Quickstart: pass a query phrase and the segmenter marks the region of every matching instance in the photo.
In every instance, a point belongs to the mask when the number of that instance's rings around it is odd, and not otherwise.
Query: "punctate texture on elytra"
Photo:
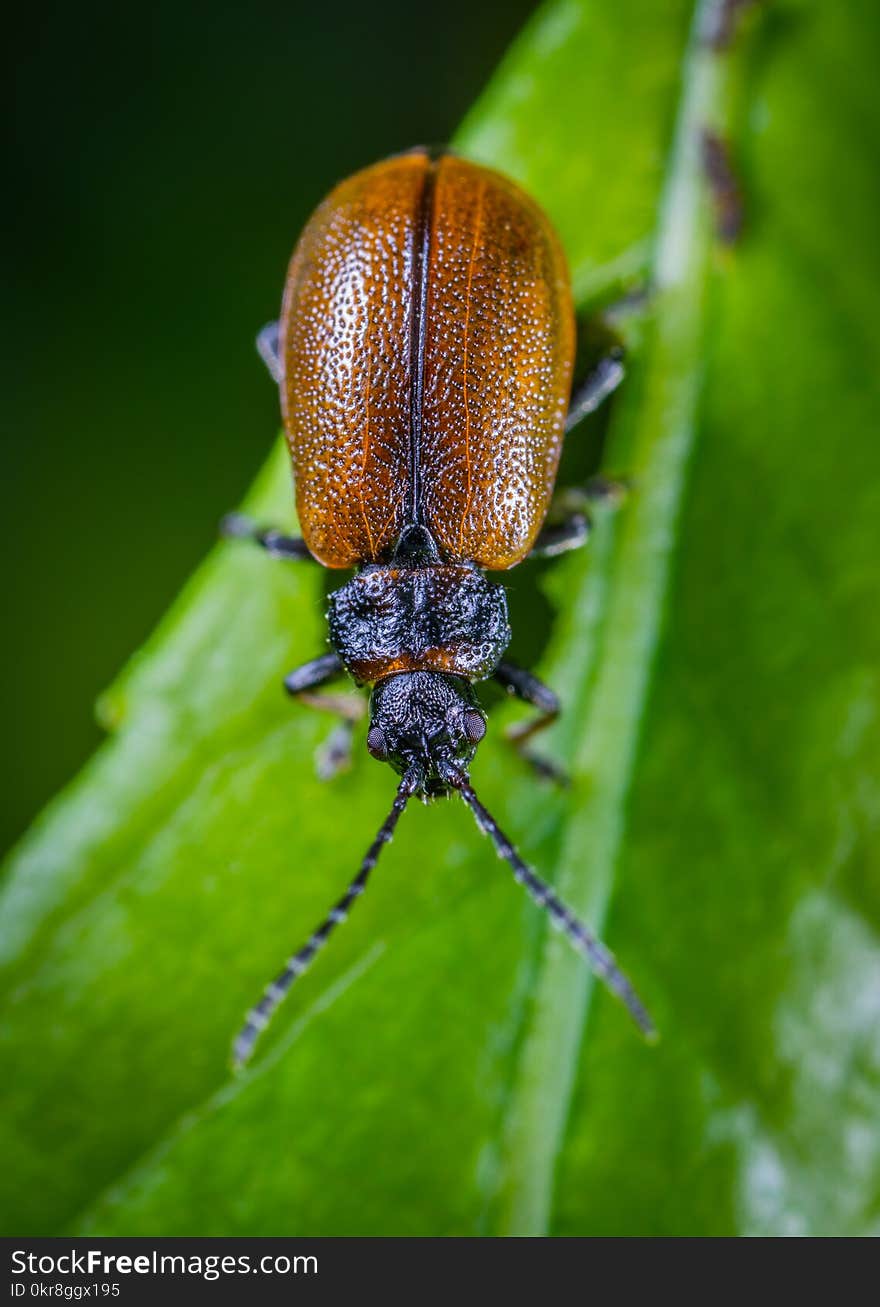
[[[305,541],[317,560],[335,569],[387,558],[405,523],[418,520],[430,530],[444,557],[496,569],[510,568],[528,552],[547,513],[560,456],[574,357],[574,314],[564,253],[549,222],[535,203],[507,178],[462,159],[418,150],[367,168],[340,184],[310,218],[291,261],[281,316],[282,406],[294,468],[298,514]]]

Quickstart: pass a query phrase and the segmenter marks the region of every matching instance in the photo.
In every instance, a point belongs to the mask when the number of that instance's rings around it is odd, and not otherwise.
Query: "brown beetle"
[[[473,684],[491,677],[540,711],[512,737],[531,762],[551,775],[554,769],[525,753],[526,741],[558,716],[559,700],[536,677],[503,658],[511,636],[504,589],[483,574],[584,544],[590,521],[582,509],[558,525],[546,525],[565,430],[593,410],[623,377],[619,357],[604,358],[569,407],[575,343],[573,304],[564,253],[549,222],[535,203],[507,178],[450,154],[418,149],[363,170],[337,186],[308,222],[290,264],[280,321],[261,332],[257,345],[278,384],[293,466],[301,539],[262,529],[237,514],[225,519],[224,533],[253,540],[277,557],[358,570],[330,599],[329,630],[332,650],[291,673],[284,682],[290,694],[343,719],[319,758],[321,774],[330,775],[348,758],[353,727],[364,709],[362,697],[315,694],[317,688],[346,672],[371,689],[367,749],[402,775],[393,805],[349,888],[305,946],[294,954],[251,1013],[235,1044],[235,1061],[244,1063],[273,1011],[360,894],[408,799],[459,792],[518,879],[620,998],[647,1035],[653,1030],[649,1015],[608,951],[525,864],[470,786],[469,767],[487,726]]]

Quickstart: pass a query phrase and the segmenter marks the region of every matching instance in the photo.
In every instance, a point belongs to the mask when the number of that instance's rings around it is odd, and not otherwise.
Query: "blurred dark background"
[[[213,540],[219,515],[237,502],[270,447],[279,422],[276,395],[252,347],[255,330],[278,310],[286,261],[305,218],[335,181],[368,162],[412,144],[447,140],[535,5],[534,0],[508,0],[503,7],[448,0],[440,7],[401,3],[228,3],[167,0],[136,8],[91,0],[80,4],[23,6],[6,17],[6,84],[14,94],[6,177],[12,231],[4,245],[6,301],[3,371],[3,520],[8,540],[2,673],[4,736],[0,839],[5,848],[100,742],[93,701],[151,629]]]

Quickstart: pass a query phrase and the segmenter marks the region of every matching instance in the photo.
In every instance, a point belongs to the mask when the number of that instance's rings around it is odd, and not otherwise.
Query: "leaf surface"
[[[101,705],[114,735],[75,784],[49,809],[8,865],[2,890],[4,1230],[17,1233],[184,1234],[876,1234],[880,1184],[880,788],[878,326],[877,12],[867,4],[834,7],[793,0],[749,14],[732,48],[717,55],[703,41],[711,5],[563,0],[542,9],[462,129],[461,150],[516,175],[550,211],[566,243],[581,309],[594,309],[648,279],[652,295],[630,338],[630,375],[612,410],[604,462],[634,478],[632,497],[614,519],[602,514],[589,551],[509,575],[516,656],[560,689],[567,712],[548,742],[574,775],[565,795],[537,788],[500,740],[513,708],[499,706],[473,772],[480,793],[527,855],[606,936],[653,1010],[664,1041],[649,1049],[527,901],[458,803],[410,810],[356,914],[293,993],[247,1074],[231,1078],[227,1052],[244,1010],[347,883],[391,799],[392,777],[366,757],[329,788],[315,779],[310,758],[327,725],[283,701],[281,675],[324,648],[325,573],[277,564],[234,544],[219,547]],[[699,148],[706,127],[729,138],[747,204],[744,236],[728,249],[715,238]],[[258,481],[250,506],[266,520],[292,526],[288,470],[278,448]],[[603,433],[601,420],[571,439],[563,475],[575,479]]]

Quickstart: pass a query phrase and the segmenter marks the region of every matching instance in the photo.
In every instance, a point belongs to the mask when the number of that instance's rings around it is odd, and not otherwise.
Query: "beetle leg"
[[[614,392],[624,379],[625,373],[622,350],[616,348],[600,359],[572,396],[564,431],[569,432],[587,416],[594,411]]]
[[[256,347],[272,378],[279,386],[282,382],[283,374],[280,352],[280,341],[279,324],[276,320],[267,324],[261,329],[256,338]]]
[[[588,540],[592,526],[591,519],[586,512],[576,512],[571,514],[558,524],[547,524],[540,532],[533,547],[527,556],[528,559],[552,557],[582,547]]]
[[[539,534],[528,558],[551,557],[584,546],[593,528],[588,506],[598,504],[616,508],[628,494],[628,483],[624,480],[614,480],[597,475],[580,487],[567,488],[554,497],[549,520]]]
[[[245,515],[237,513],[230,513],[223,518],[220,525],[220,532],[223,537],[247,540],[259,545],[272,557],[292,561],[315,561],[301,538],[288,536],[272,528],[265,528],[258,525]]]
[[[567,785],[569,777],[561,767],[533,752],[525,746],[537,733],[547,728],[558,718],[561,708],[557,694],[532,673],[508,661],[501,661],[494,673],[494,679],[510,694],[539,709],[538,716],[506,730],[506,738],[533,769],[541,776],[562,785]]]
[[[316,753],[316,771],[321,780],[328,780],[351,765],[353,728],[366,712],[366,701],[362,696],[354,694],[325,694],[316,692],[317,688],[343,673],[345,669],[337,654],[329,653],[314,659],[291,672],[285,679],[284,684],[287,691],[300,702],[314,709],[337,715],[342,720]]]

